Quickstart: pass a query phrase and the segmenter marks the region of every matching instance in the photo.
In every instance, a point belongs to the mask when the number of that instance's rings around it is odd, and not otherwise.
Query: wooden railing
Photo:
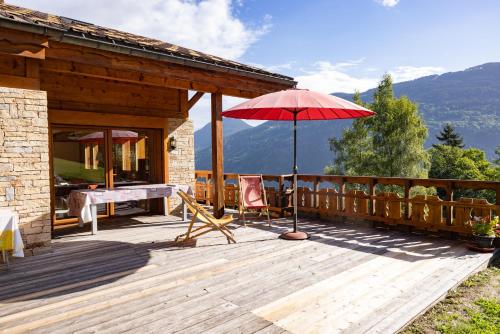
[[[392,225],[406,225],[419,230],[455,232],[462,235],[471,235],[471,229],[468,223],[474,216],[486,217],[500,212],[500,182],[485,181],[432,179],[421,179],[382,177],[313,175],[298,175],[298,205],[299,213],[325,219],[360,219]],[[290,190],[292,186],[292,175],[262,175],[266,185],[268,200],[272,210],[283,217],[291,208]],[[212,196],[211,171],[196,171],[196,188],[195,193],[197,200],[210,204]],[[238,174],[224,174],[225,184],[225,206],[234,207],[238,205]],[[454,199],[454,193],[466,191],[488,190],[493,203],[484,198],[461,197]],[[433,188],[438,190],[441,195],[427,195],[424,188]]]

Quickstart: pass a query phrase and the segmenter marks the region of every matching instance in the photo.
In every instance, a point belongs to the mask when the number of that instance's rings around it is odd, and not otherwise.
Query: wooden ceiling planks
[[[164,117],[184,118],[186,115],[179,109],[179,90],[164,88],[93,78],[88,78],[67,74],[42,72],[40,89],[47,91],[48,105],[50,109],[63,109],[79,111],[84,111],[117,113]]]

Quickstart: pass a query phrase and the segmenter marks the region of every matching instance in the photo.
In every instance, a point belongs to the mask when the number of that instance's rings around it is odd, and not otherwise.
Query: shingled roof
[[[192,63],[211,65],[223,69],[230,69],[244,73],[249,73],[285,81],[293,81],[293,78],[222,58],[154,39],[145,37],[68,18],[21,7],[0,3],[0,22],[7,22],[15,26],[16,22],[19,26],[25,25],[37,26],[46,30],[55,30],[67,37],[73,37],[90,41],[106,43],[121,47],[129,48],[140,51],[151,52],[187,62],[187,64]]]

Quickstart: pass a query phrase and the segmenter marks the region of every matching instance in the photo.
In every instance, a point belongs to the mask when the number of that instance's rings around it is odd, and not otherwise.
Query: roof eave
[[[70,34],[65,30],[40,24],[35,24],[24,22],[15,21],[4,17],[0,17],[0,27],[6,28],[39,34],[46,36],[51,40],[55,40],[60,42],[113,52],[157,60],[160,60],[181,65],[231,74],[274,83],[286,86],[293,87],[298,83],[289,77],[282,77],[248,71],[243,69],[237,69],[217,64],[196,60],[188,59],[178,56],[148,49],[131,46],[120,45],[110,41],[98,40],[92,37],[79,36],[75,34]]]

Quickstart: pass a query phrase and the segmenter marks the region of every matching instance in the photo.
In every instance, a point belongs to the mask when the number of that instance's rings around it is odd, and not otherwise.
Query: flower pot
[[[474,235],[473,238],[474,242],[476,243],[478,247],[483,248],[492,248],[493,246],[493,242],[495,239],[495,237],[494,236],[482,235]]]
[[[493,247],[498,248],[500,248],[500,237],[498,236],[496,237],[495,238],[493,242]]]

